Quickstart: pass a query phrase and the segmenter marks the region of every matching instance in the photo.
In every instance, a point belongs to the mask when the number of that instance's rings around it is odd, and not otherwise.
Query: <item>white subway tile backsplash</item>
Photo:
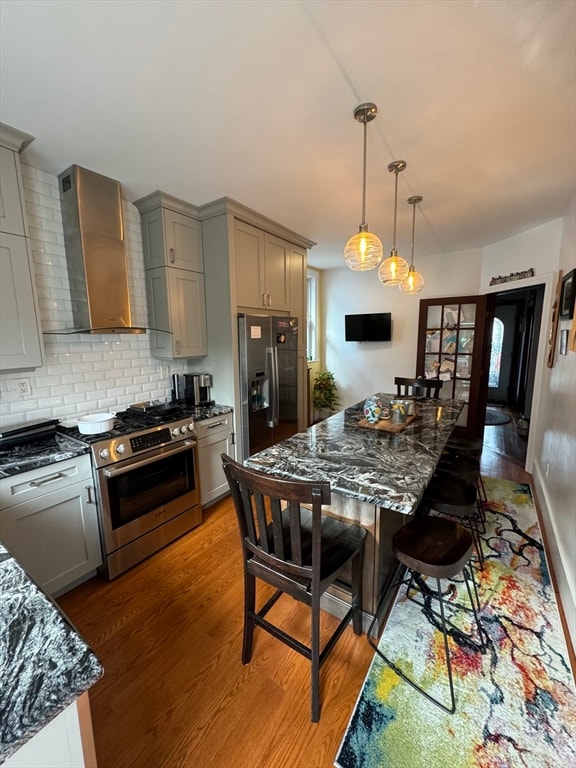
[[[164,399],[170,396],[170,374],[183,372],[189,369],[187,361],[160,361],[150,355],[149,335],[123,335],[112,338],[102,335],[44,335],[45,353],[45,366],[33,371],[0,373],[0,423],[7,426],[39,418],[56,418],[69,419],[98,410],[123,410],[131,403],[151,399]],[[72,309],[66,262],[57,176],[23,164],[22,169],[23,185],[30,228],[30,244],[43,331],[51,331],[72,326]],[[134,324],[147,326],[146,290],[139,213],[133,204],[123,200],[123,212],[126,242],[128,277]],[[23,377],[30,379],[31,395],[23,398],[16,391],[16,380]]]

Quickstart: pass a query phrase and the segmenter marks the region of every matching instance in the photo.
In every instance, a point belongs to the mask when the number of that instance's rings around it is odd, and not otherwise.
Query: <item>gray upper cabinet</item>
[[[190,204],[159,191],[134,202],[141,214],[141,218],[149,323],[152,355],[159,358],[170,359],[201,357],[207,355],[207,339],[203,251],[201,222],[195,216],[197,209]]]
[[[238,307],[287,311],[290,309],[289,277],[290,257],[290,243],[280,238],[237,219],[235,223],[237,291],[237,303]]]
[[[33,369],[42,366],[43,348],[38,305],[34,289],[33,276],[27,230],[20,169],[19,150],[33,138],[0,123],[0,339],[0,371]]]
[[[146,271],[146,282],[150,327],[156,330],[151,331],[151,351],[154,357],[172,359],[198,357],[207,355],[207,344],[204,274],[173,268],[158,268]]]
[[[190,216],[165,208],[160,208],[142,215],[142,229],[145,269],[149,269],[164,266],[200,272],[204,269],[203,261],[201,223]]]
[[[23,236],[25,235],[23,212],[20,195],[20,190],[17,166],[17,156],[15,152],[4,146],[0,146],[0,171],[1,175],[0,198],[0,232]]]

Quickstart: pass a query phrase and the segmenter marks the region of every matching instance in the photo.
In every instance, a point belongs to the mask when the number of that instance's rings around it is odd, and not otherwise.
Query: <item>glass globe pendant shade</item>
[[[407,275],[403,281],[399,285],[400,291],[407,294],[415,294],[420,292],[424,285],[424,281],[422,275],[416,271],[414,267],[410,267]]]
[[[350,238],[347,242],[344,251],[344,259],[347,266],[354,271],[365,271],[373,269],[380,263],[383,254],[383,250],[381,242],[377,236],[369,232],[361,227],[359,232]]]
[[[358,233],[354,235],[347,241],[344,251],[344,262],[352,271],[365,271],[373,269],[380,263],[383,253],[382,244],[377,236],[368,231],[365,215],[366,207],[366,176],[367,154],[367,124],[377,116],[377,106],[372,103],[365,103],[358,106],[354,112],[354,119],[363,124],[363,152],[362,217]]]
[[[397,250],[393,249],[389,257],[381,263],[378,272],[378,276],[381,282],[386,286],[393,286],[400,285],[407,276],[409,270],[409,266],[405,259],[398,255]]]
[[[418,293],[422,290],[424,283],[422,275],[416,271],[414,266],[415,218],[416,207],[423,199],[421,195],[415,195],[408,198],[407,201],[412,207],[412,226],[411,249],[411,262],[406,276],[399,286],[400,291],[407,294],[414,294]]]

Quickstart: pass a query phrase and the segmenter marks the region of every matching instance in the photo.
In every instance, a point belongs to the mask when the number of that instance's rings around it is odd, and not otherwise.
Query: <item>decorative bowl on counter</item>
[[[78,428],[81,434],[96,434],[109,431],[114,428],[115,414],[111,413],[100,413],[98,414],[91,414],[77,418],[77,422]]]

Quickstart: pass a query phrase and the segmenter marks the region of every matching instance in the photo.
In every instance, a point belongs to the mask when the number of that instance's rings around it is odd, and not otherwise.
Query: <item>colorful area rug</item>
[[[336,759],[338,768],[566,768],[576,765],[576,689],[542,543],[542,539],[529,485],[487,478],[486,484],[490,507],[484,539],[486,562],[480,578],[481,621],[490,641],[485,656],[468,646],[456,628],[450,638],[457,712],[450,716],[405,683],[375,654]],[[435,696],[449,705],[449,691],[444,662],[442,632],[433,628],[434,616],[412,599],[407,599],[402,587],[378,646],[389,658]],[[449,599],[464,602],[459,585]],[[460,621],[469,622],[465,612],[457,611]]]

